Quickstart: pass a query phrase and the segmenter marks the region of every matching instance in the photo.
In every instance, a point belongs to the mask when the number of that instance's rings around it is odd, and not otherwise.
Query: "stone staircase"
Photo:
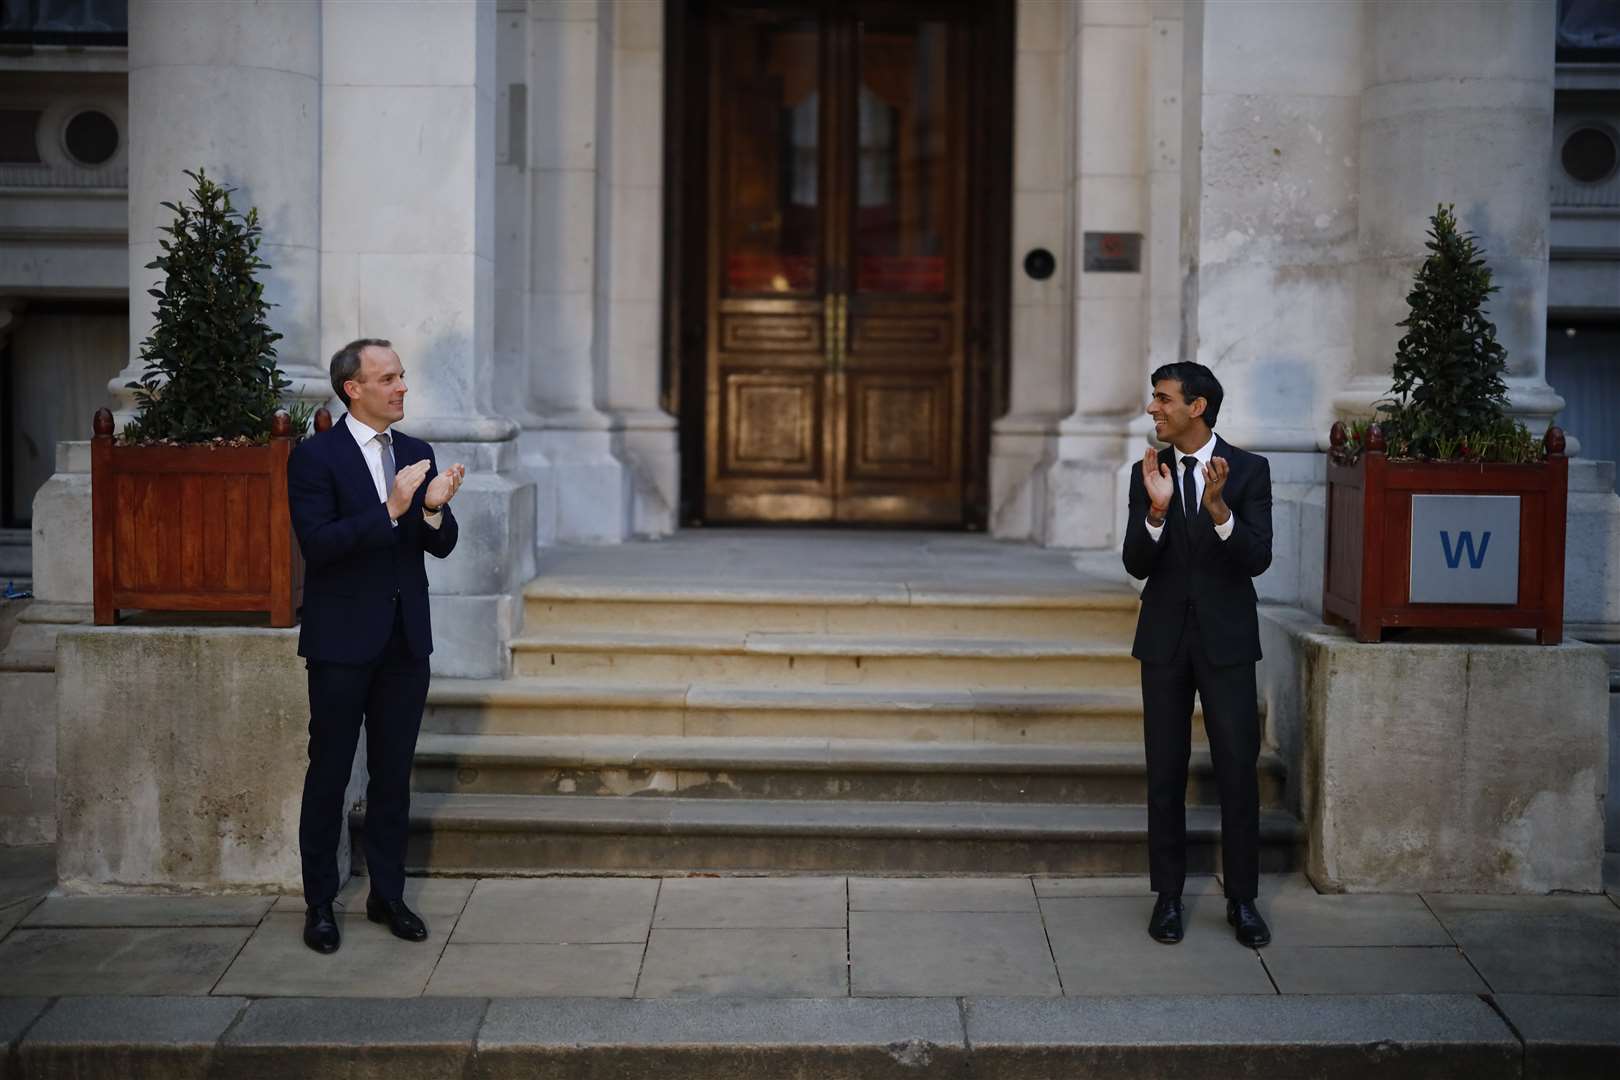
[[[526,874],[560,872],[791,871],[1110,874],[1146,871],[1146,816],[1138,669],[1128,650],[1138,602],[1128,587],[1081,578],[896,588],[861,585],[671,585],[665,580],[596,580],[544,575],[525,590],[525,632],[513,644],[512,677],[502,680],[435,679],[417,748],[409,861],[413,874]],[[1260,760],[1263,862],[1268,871],[1293,868],[1303,830],[1284,807],[1283,763],[1268,750]],[[1189,792],[1190,866],[1207,872],[1218,864],[1218,799],[1202,732],[1196,731]]]

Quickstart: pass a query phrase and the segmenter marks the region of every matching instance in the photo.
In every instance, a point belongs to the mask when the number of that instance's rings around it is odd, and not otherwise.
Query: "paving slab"
[[[799,997],[845,997],[849,992],[846,930],[840,929],[654,929],[651,934],[636,995],[643,998],[704,996]]]
[[[1361,895],[1331,895],[1290,891],[1271,896],[1262,894],[1256,903],[1272,929],[1275,941],[1290,946],[1452,946],[1452,938],[1420,896],[1395,894]]]
[[[348,1000],[271,999],[253,1002],[236,1025],[226,1035],[218,1048],[219,1074],[245,1080],[284,1080],[320,1076],[339,1076],[347,1080],[420,1080],[465,1074],[488,1002],[482,999]]]
[[[1061,987],[1039,914],[1016,912],[852,912],[850,918],[850,963],[851,993],[860,996],[908,996],[925,997],[970,995],[1041,996],[1061,994]]]
[[[1037,897],[1046,898],[1109,896],[1148,898],[1150,907],[1155,894],[1148,875],[1125,875],[1121,876],[1033,878]],[[1183,887],[1183,896],[1218,894],[1222,891],[1220,881],[1213,875],[1194,875],[1186,878]]]
[[[448,944],[424,991],[430,996],[537,997],[633,997],[645,947],[641,944],[562,945],[468,944]]]
[[[850,878],[849,883],[849,906],[852,911],[970,912],[1037,912],[1038,908],[1034,889],[1028,877],[1011,878]]]
[[[477,883],[458,923],[454,940],[459,944],[487,943],[578,944],[645,942],[650,928],[660,881],[649,878],[548,878],[529,880],[482,880]]]
[[[1325,997],[1195,996],[1080,998],[1035,1001],[969,1000],[963,1004],[975,1080],[1026,1080],[1030,1077],[1097,1075],[1125,1078],[1197,1077],[1219,1075],[1309,1077],[1315,1080],[1431,1080],[1456,1077],[1465,1080],[1509,1080],[1518,1076],[1521,1049],[1518,1040],[1488,1005],[1469,994]]]
[[[0,940],[4,939],[29,913],[29,912],[42,901],[36,898],[14,902],[0,909]]]
[[[426,918],[430,936],[425,942],[407,942],[394,937],[383,925],[371,923],[362,915],[337,915],[343,944],[337,954],[320,955],[302,944],[303,916],[272,913],[259,925],[214,990],[219,994],[251,996],[388,997],[414,997],[422,993],[454,925],[448,918]]]
[[[1620,995],[1620,911],[1601,896],[1551,896],[1425,897],[1461,949],[1496,993]]]
[[[75,896],[46,898],[21,922],[24,927],[157,927],[256,926],[275,902],[273,897],[243,896]]]
[[[98,996],[62,999],[34,1025],[17,1049],[24,1076],[110,1077],[159,1080],[181,1080],[208,1077],[217,1042],[248,1004],[245,998],[231,998]]]
[[[13,1057],[16,1045],[51,1003],[50,999],[43,997],[0,997],[0,1080],[8,1080],[12,1077],[22,1075]]]
[[[208,994],[252,932],[248,927],[160,928],[16,929],[0,945],[0,970],[6,973],[0,994],[17,995],[78,996],[104,994],[113,986],[126,995]]]
[[[56,882],[55,845],[25,845],[21,846],[0,846],[0,907],[22,900],[43,896],[53,888]]]
[[[409,906],[423,916],[455,916],[460,914],[478,879],[472,878],[406,878],[403,897]],[[369,891],[369,878],[353,875],[340,891],[334,902],[334,908],[363,914],[365,901]],[[283,895],[276,900],[273,912],[303,915],[307,907],[302,895]]]
[[[822,1077],[832,1080],[914,1080],[919,1077],[955,1078],[965,1076],[967,1055],[958,1006],[955,1001],[733,1000],[542,1001],[498,1000],[491,1003],[478,1042],[477,1075],[480,1080],[527,1080],[531,1077],[660,1077],[666,1080],[754,1080],[769,1076]]]
[[[1066,996],[1186,993],[1205,995],[1238,994],[1272,994],[1276,992],[1256,952],[1238,944],[1225,920],[1225,899],[1217,895],[1185,896],[1185,939],[1178,945],[1159,944],[1146,933],[1152,902],[1136,898],[1096,897],[1053,898],[1042,901],[1046,927]]]
[[[690,928],[707,929],[738,928],[846,928],[848,896],[844,877],[787,877],[783,878],[712,878],[666,879],[661,884],[652,926],[656,929]]]
[[[1608,997],[1502,994],[1493,999],[1525,1042],[1524,1080],[1611,1080],[1620,1074],[1620,1002]]]
[[[1294,947],[1273,945],[1260,951],[1262,960],[1280,994],[1489,993],[1489,988],[1455,946],[1405,947]]]

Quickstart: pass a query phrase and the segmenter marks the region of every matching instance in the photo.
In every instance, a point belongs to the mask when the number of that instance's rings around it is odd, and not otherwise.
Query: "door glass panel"
[[[773,23],[741,23],[728,26],[721,103],[726,152],[723,222],[725,291],[730,295],[804,293],[816,291],[820,256],[820,101],[817,24],[810,19]]]
[[[947,140],[948,34],[944,21],[862,24],[859,33],[859,78],[855,104],[857,135],[854,216],[855,283],[858,291],[893,293],[942,293],[947,291],[947,225],[952,212]]]

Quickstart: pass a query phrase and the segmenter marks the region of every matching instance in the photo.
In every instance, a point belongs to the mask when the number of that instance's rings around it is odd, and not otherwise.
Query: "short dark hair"
[[[1161,366],[1152,373],[1151,381],[1154,385],[1163,380],[1174,380],[1179,382],[1184,402],[1190,405],[1196,398],[1203,397],[1207,403],[1202,417],[1210,429],[1214,429],[1223,398],[1223,389],[1213,372],[1206,366],[1195,362],[1183,361]]]
[[[334,353],[330,363],[330,375],[333,388],[336,395],[347,408],[350,404],[350,400],[344,389],[344,383],[356,377],[361,365],[361,354],[365,348],[373,346],[387,348],[391,347],[391,343],[388,339],[372,338],[361,338],[350,342]]]

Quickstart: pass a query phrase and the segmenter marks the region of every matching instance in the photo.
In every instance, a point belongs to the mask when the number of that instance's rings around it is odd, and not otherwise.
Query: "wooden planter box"
[[[1391,462],[1385,454],[1381,432],[1369,432],[1368,446],[1352,464],[1340,460],[1346,440],[1342,424],[1335,424],[1328,476],[1323,612],[1325,620],[1350,626],[1360,642],[1379,641],[1386,627],[1456,628],[1534,628],[1539,644],[1558,644],[1562,637],[1568,464],[1561,430],[1552,427],[1546,435],[1547,458],[1539,464]],[[1485,495],[1518,497],[1517,597],[1515,602],[1418,602],[1413,599],[1414,495]],[[1464,541],[1460,531],[1437,549],[1450,569],[1486,556],[1477,536]],[[1432,537],[1419,539],[1433,547]],[[1419,557],[1433,559],[1436,551]]]
[[[120,610],[268,612],[271,627],[293,627],[302,596],[304,563],[291,528],[287,492],[287,461],[296,442],[285,414],[278,414],[269,443],[261,446],[116,446],[111,411],[103,409],[96,414],[92,450],[94,621],[101,626],[116,622]]]

